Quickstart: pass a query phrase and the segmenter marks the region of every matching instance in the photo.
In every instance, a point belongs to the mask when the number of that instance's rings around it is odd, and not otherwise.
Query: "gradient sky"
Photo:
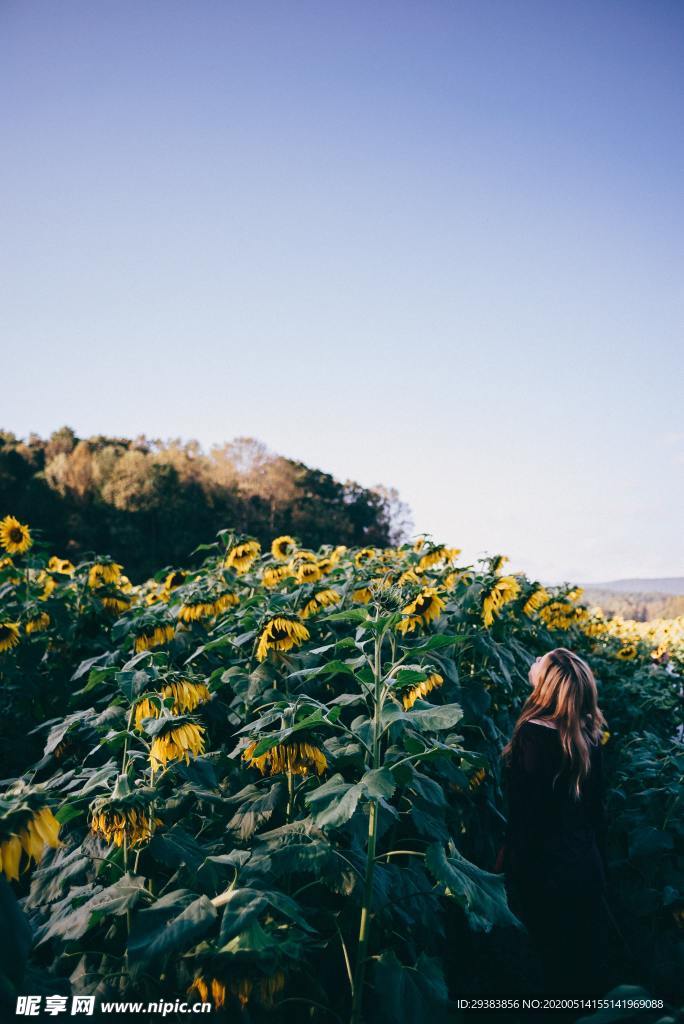
[[[0,5],[0,99],[3,129],[0,168],[0,324],[2,399],[0,426],[25,437],[69,424],[78,432],[196,438],[206,446],[242,435],[256,436],[275,451],[361,483],[395,485],[413,510],[416,531],[463,548],[466,559],[500,551],[535,578],[578,581],[683,574],[684,422],[682,414],[684,286],[684,4],[678,0],[317,0],[1,0]]]

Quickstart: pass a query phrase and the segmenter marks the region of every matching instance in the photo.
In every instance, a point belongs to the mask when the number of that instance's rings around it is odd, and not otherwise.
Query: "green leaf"
[[[524,927],[508,906],[503,875],[486,871],[464,858],[450,841],[450,854],[448,858],[441,843],[433,843],[426,852],[425,865],[435,879],[446,887],[447,895],[453,896],[463,908],[470,926],[473,930],[489,932],[493,925]]]
[[[389,768],[383,767],[382,768],[369,770],[363,776],[360,782],[369,797],[381,799],[389,799],[393,794],[396,788],[396,783],[391,771]]]
[[[392,950],[387,950],[377,957],[373,969],[373,983],[376,992],[382,995],[373,1002],[373,1021],[379,1024],[446,1024],[447,1019],[448,990],[440,962],[435,958],[421,954],[415,966],[408,967],[402,964]]]
[[[132,966],[140,967],[187,951],[197,944],[209,931],[217,918],[217,912],[211,901],[204,894],[197,897],[193,893],[181,889],[167,894],[159,899],[153,906],[135,915],[128,943],[129,960]]]
[[[319,827],[339,827],[351,818],[364,791],[363,785],[359,783],[353,785],[345,782],[341,773],[336,773],[329,780],[312,792],[305,795],[305,803],[311,808],[314,821]]]

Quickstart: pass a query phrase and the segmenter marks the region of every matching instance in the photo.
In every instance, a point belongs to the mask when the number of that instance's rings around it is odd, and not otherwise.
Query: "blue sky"
[[[464,557],[506,552],[513,567],[544,579],[594,580],[637,575],[683,575],[684,422],[682,416],[684,277],[684,5],[676,0],[325,1],[4,0],[0,8],[0,102],[3,108],[3,157],[0,163],[0,328],[3,392],[0,426],[23,436],[69,424],[78,432],[196,438],[206,446],[242,435],[257,436],[273,450],[362,483],[395,485],[413,510],[416,529],[464,549]]]

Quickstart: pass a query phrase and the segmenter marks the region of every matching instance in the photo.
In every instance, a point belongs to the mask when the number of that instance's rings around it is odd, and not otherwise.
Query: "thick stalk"
[[[351,1020],[349,1024],[360,1024],[362,1017],[363,989],[365,976],[372,904],[372,887],[376,853],[378,807],[376,798],[371,798],[369,804],[368,842],[363,897],[360,920],[357,953],[354,976]],[[375,637],[373,738],[371,768],[379,768],[382,701],[381,654],[384,631]]]

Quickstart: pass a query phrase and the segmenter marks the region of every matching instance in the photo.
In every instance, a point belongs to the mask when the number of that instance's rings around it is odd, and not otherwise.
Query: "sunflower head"
[[[274,539],[271,546],[271,552],[274,558],[278,561],[286,561],[294,554],[297,548],[297,544],[293,537],[285,534]]]
[[[0,622],[0,653],[5,652],[17,646],[20,641],[20,628],[19,623],[5,620]]]
[[[429,672],[426,679],[419,682],[408,687],[402,691],[401,696],[404,710],[409,710],[413,705],[417,699],[425,697],[430,692],[434,689],[443,685],[444,680],[440,673],[433,670]]]
[[[321,611],[325,608],[337,604],[341,599],[339,594],[332,588],[318,590],[303,607],[300,613],[301,618],[306,618]]]
[[[50,616],[47,612],[43,611],[28,618],[25,623],[25,630],[27,634],[35,633],[44,631],[50,626]]]
[[[292,573],[291,567],[286,563],[281,565],[271,565],[264,568],[262,575],[262,585],[268,589],[271,589],[277,586],[280,582],[289,577]]]
[[[15,517],[11,515],[6,515],[0,522],[0,544],[10,555],[23,554],[31,547],[33,543],[29,527],[21,522]]]
[[[273,775],[284,772],[306,776],[313,773],[320,775],[327,769],[327,759],[323,751],[312,738],[300,738],[291,737],[271,747],[262,754],[253,756],[259,740],[253,741],[243,751],[242,758],[252,766],[257,767],[263,775]]]
[[[277,615],[267,621],[260,633],[256,654],[257,660],[262,661],[266,658],[269,650],[278,651],[287,651],[309,639],[309,630],[297,619],[282,615]]]
[[[404,634],[413,630],[419,626],[425,626],[439,617],[445,605],[445,601],[441,598],[434,587],[423,587],[416,597],[402,609],[403,619],[397,624],[397,629]]]
[[[106,584],[115,584],[119,582],[123,566],[110,559],[100,559],[90,567],[88,577],[88,585],[93,591]]]
[[[42,796],[33,793],[22,791],[18,793],[8,793],[4,795],[3,802],[6,806],[0,818],[0,869],[9,880],[18,880],[22,858],[25,857],[24,870],[28,868],[32,860],[37,863],[41,860],[47,847],[55,848],[63,845],[59,837],[60,824]]]
[[[162,729],[156,732],[152,741],[150,752],[150,761],[153,772],[165,767],[168,763],[176,761],[183,761],[188,765],[192,757],[203,754],[205,747],[205,736],[204,727],[196,722],[185,720],[178,722],[170,716],[163,725]]]
[[[52,573],[62,574],[71,576],[75,571],[75,567],[71,561],[67,559],[63,559],[53,555],[49,559],[47,567],[48,571]]]
[[[250,538],[240,543],[233,545],[226,554],[223,565],[227,568],[231,568],[240,575],[248,571],[255,560],[259,557],[261,550],[260,542],[253,538]]]
[[[140,844],[151,838],[154,825],[162,824],[161,819],[154,817],[149,800],[138,794],[131,794],[124,797],[105,797],[95,801],[90,810],[90,828],[92,833],[105,841],[118,847],[127,846],[132,847]]]

